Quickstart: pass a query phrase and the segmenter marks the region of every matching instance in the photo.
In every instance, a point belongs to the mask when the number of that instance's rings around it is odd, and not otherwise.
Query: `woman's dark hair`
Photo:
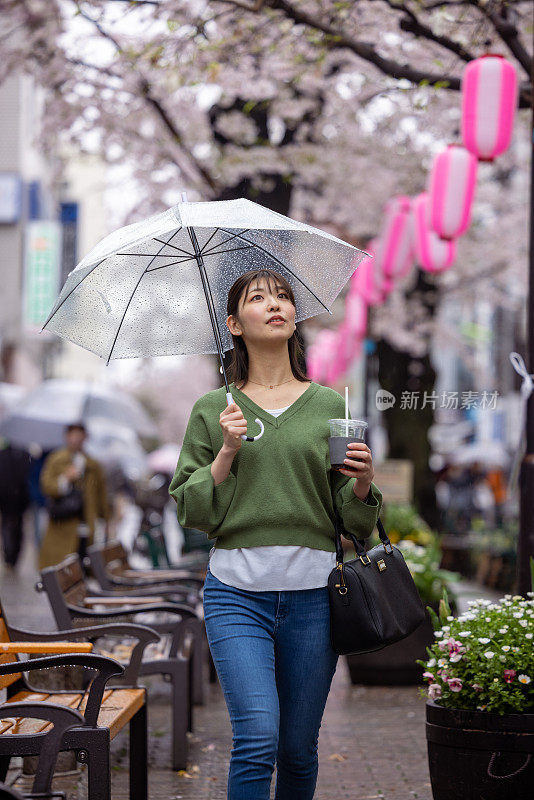
[[[234,283],[228,292],[227,307],[227,315],[239,319],[239,302],[242,297],[247,295],[248,289],[254,280],[263,278],[269,287],[274,289],[278,283],[286,291],[291,302],[296,307],[293,291],[287,280],[279,273],[270,269],[260,269],[243,273]],[[235,336],[231,333],[233,341],[232,359],[227,371],[229,382],[244,385],[248,379],[248,369],[249,365],[247,348],[242,336]],[[310,380],[301,364],[304,360],[303,350],[296,329],[288,341],[289,360],[293,374],[296,379],[304,382]]]

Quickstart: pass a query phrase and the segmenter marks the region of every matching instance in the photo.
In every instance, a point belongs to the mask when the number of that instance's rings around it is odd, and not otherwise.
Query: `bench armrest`
[[[124,669],[122,682],[136,686],[143,655],[148,644],[159,641],[160,635],[150,627],[126,622],[115,624],[105,624],[78,628],[69,630],[44,633],[23,630],[10,627],[10,633],[28,641],[51,641],[86,638],[91,639],[96,639],[104,636],[108,636],[121,638],[128,637],[137,639],[137,643],[132,651],[128,665]]]
[[[92,727],[96,726],[104,692],[107,681],[114,675],[123,675],[124,669],[121,664],[110,658],[103,656],[91,654],[72,654],[33,659],[23,662],[17,661],[0,665],[0,675],[7,675],[65,666],[81,666],[86,669],[96,670],[97,674],[90,685],[88,698],[84,716],[86,724]]]
[[[134,595],[130,596],[104,595],[92,595],[83,598],[84,606],[91,607],[98,605],[102,605],[110,607],[123,606],[137,606],[164,602],[164,597],[150,596],[139,597]]]
[[[60,641],[47,643],[40,641],[36,642],[12,642],[0,644],[0,653],[13,654],[47,654],[51,655],[56,654],[87,653],[92,652],[93,644],[89,642],[83,643],[69,643]]]

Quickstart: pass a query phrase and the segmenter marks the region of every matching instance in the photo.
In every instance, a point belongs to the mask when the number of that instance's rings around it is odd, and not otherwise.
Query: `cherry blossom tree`
[[[124,224],[177,203],[184,188],[190,199],[226,199],[243,196],[331,231],[362,247],[379,230],[383,204],[394,194],[415,194],[422,190],[432,155],[446,143],[459,139],[459,89],[463,65],[488,50],[503,53],[515,63],[521,82],[520,106],[513,146],[495,164],[481,168],[474,225],[460,242],[457,264],[449,273],[434,278],[412,273],[371,317],[370,335],[379,340],[384,382],[392,361],[417,362],[422,386],[431,387],[434,379],[429,353],[432,341],[443,340],[456,346],[469,367],[477,364],[457,331],[448,330],[440,315],[441,297],[457,294],[463,298],[487,296],[494,303],[522,310],[526,285],[526,159],[528,155],[531,55],[528,50],[532,8],[529,2],[484,0],[338,0],[2,0],[3,33],[0,42],[0,77],[22,68],[49,89],[41,137],[43,146],[55,155],[65,142],[101,155],[111,166],[128,164],[136,190],[110,213],[114,225]],[[414,451],[412,426],[394,434],[390,424],[391,455],[416,460],[416,493],[429,495],[427,454]],[[340,300],[333,319],[324,315],[302,325],[305,339],[323,325],[335,323],[343,307]],[[407,377],[402,368],[391,391],[399,396]],[[430,420],[413,419],[424,439]]]

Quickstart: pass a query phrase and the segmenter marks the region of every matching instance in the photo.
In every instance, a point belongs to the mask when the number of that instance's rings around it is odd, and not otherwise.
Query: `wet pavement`
[[[418,687],[368,687],[351,685],[345,659],[340,656],[319,735],[319,774],[314,800],[432,800],[427,764],[424,721],[425,704]],[[169,687],[156,679],[149,679],[149,800],[224,800],[232,739],[229,719],[219,683],[209,684],[206,664],[206,705],[194,707],[194,733],[190,735],[190,758],[187,771],[178,774],[170,769],[169,738],[170,717],[168,709]],[[0,565],[0,595],[8,616],[17,625],[33,629],[53,629],[52,615],[45,596],[36,593],[33,587],[37,578],[32,547],[28,545],[23,552],[23,560],[15,573],[7,574]],[[112,800],[128,800],[128,736],[124,731],[112,742]],[[56,781],[57,787],[68,791],[68,800],[81,800],[86,797],[86,776],[83,770],[76,776]],[[271,797],[274,797],[276,771],[273,776]]]

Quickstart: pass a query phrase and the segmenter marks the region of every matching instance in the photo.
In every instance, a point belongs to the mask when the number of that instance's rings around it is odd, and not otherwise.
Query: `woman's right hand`
[[[235,402],[225,408],[220,415],[220,424],[223,431],[223,446],[228,450],[237,452],[240,448],[242,444],[241,434],[247,434],[247,423],[241,410]]]

